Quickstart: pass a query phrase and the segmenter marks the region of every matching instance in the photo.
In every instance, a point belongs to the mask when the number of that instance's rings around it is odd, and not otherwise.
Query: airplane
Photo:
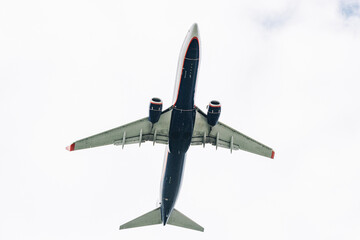
[[[122,126],[76,141],[65,149],[71,151],[113,144],[123,147],[128,144],[140,144],[149,141],[166,145],[165,156],[161,178],[159,207],[120,226],[120,229],[124,229],[159,224],[167,224],[204,232],[204,228],[174,208],[181,185],[187,151],[191,145],[200,145],[211,144],[218,147],[234,150],[243,150],[273,159],[275,153],[273,149],[218,121],[221,111],[221,105],[219,101],[214,100],[209,103],[207,114],[200,110],[194,103],[200,59],[200,39],[198,26],[195,22],[188,31],[182,46],[178,62],[174,92],[172,105],[162,112],[163,100],[155,97],[151,99],[149,109],[149,116]]]

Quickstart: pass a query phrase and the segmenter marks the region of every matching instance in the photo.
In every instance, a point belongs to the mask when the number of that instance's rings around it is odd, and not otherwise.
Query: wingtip
[[[271,158],[274,159],[275,153],[273,150],[272,153]]]
[[[72,145],[66,147],[66,150],[71,151],[73,151],[75,147],[75,143],[70,144]]]

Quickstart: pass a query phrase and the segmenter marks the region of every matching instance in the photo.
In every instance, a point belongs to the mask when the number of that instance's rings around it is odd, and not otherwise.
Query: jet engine
[[[220,116],[221,110],[221,105],[219,101],[214,100],[212,101],[211,101],[208,107],[207,117],[207,121],[209,125],[213,127],[214,126],[216,125]]]
[[[159,98],[152,98],[150,102],[149,113],[149,121],[153,124],[157,122],[158,122],[159,119],[162,111],[162,104],[163,104],[161,99]]]

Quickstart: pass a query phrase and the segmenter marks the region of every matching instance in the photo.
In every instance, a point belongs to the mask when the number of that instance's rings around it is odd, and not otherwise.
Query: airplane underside
[[[160,207],[153,210],[120,226],[120,229],[124,229],[157,224],[167,224],[191,229],[204,232],[204,228],[174,208],[181,186],[187,151],[191,145],[201,145],[210,144],[219,147],[230,149],[230,153],[234,150],[243,150],[274,159],[274,150],[218,121],[221,111],[220,101],[211,101],[206,114],[195,106],[194,100],[197,82],[198,69],[200,61],[200,38],[197,24],[193,24],[187,34],[180,52],[172,106],[162,112],[162,101],[158,98],[151,98],[148,117],[77,141],[66,148],[71,151],[113,144],[123,147],[128,144],[142,143],[148,141],[167,145],[161,182],[160,199]]]

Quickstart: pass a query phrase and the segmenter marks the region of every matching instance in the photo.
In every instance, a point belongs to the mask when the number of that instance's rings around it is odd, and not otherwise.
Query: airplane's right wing
[[[269,147],[251,138],[228,126],[220,122],[219,122],[212,128],[207,122],[207,115],[197,108],[195,125],[191,145],[204,145],[207,143],[220,147],[226,148],[231,150],[242,150],[264,156],[270,158],[274,158],[275,152]]]
[[[111,144],[124,146],[124,145],[137,143],[141,144],[143,142],[148,141],[152,141],[157,143],[168,144],[168,136],[172,109],[170,108],[161,113],[159,121],[153,124],[146,118],[141,119],[119,127],[94,135],[77,141],[70,145],[67,150],[71,151],[95,147],[107,145]]]

